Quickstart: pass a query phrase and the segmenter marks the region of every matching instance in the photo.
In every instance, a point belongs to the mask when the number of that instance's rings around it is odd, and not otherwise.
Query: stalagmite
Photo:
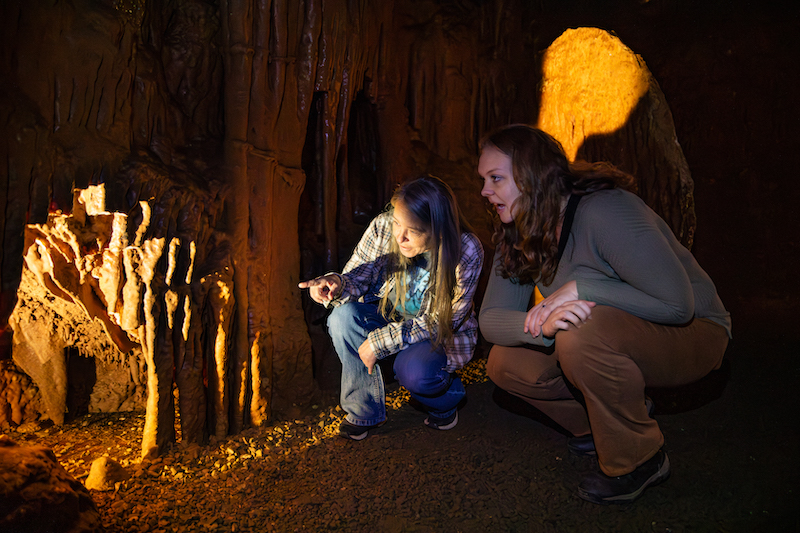
[[[204,329],[211,333],[211,338],[206,342],[212,346],[212,353],[209,358],[208,379],[209,400],[212,407],[212,418],[209,422],[209,432],[218,438],[222,438],[228,434],[229,426],[229,410],[231,398],[231,393],[228,377],[231,356],[229,347],[231,340],[231,323],[233,319],[234,304],[233,291],[233,282],[229,269],[219,273],[212,274],[202,279],[207,300],[208,318],[204,318],[203,323]]]

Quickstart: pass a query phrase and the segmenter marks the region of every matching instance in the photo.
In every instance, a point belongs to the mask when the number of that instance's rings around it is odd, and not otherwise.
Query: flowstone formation
[[[233,304],[230,268],[225,242],[212,243],[217,237],[208,225],[211,213],[199,193],[169,188],[155,200],[139,202],[130,215],[105,211],[105,186],[93,186],[76,192],[71,213],[50,213],[47,223],[26,226],[25,263],[16,307],[9,322],[14,331],[13,361],[33,379],[41,393],[47,417],[60,425],[67,413],[74,416],[80,405],[70,405],[68,392],[75,389],[74,381],[86,390],[88,412],[137,410],[146,407],[148,415],[143,438],[143,452],[148,452],[173,440],[176,412],[173,398],[178,397],[182,431],[187,442],[203,442],[206,429],[206,396],[215,408],[209,416],[219,435],[227,434],[230,392],[226,375],[229,370],[228,345]],[[71,371],[73,358],[91,359],[91,371]],[[212,347],[210,360],[205,360],[204,342]],[[170,182],[162,177],[154,183],[161,187]],[[161,230],[174,224],[174,229],[163,235]]]
[[[565,31],[543,53],[538,126],[561,141],[569,159],[581,158],[590,161],[608,161],[637,178],[638,195],[667,222],[682,244],[691,249],[696,224],[693,193],[694,185],[689,168],[677,138],[671,112],[660,87],[643,60],[615,36],[597,28],[578,28]]]
[[[50,214],[47,224],[29,225],[26,229],[25,261],[16,306],[9,320],[14,333],[13,360],[27,375],[31,376],[41,392],[45,406],[44,416],[58,424],[63,423],[65,415],[76,416],[82,411],[105,412],[142,409],[145,405],[145,367],[138,337],[129,334],[120,326],[121,283],[124,278],[123,251],[127,246],[126,215],[104,212],[104,188],[92,187],[77,193],[71,214]],[[74,404],[67,408],[68,388],[86,391],[89,405]],[[70,360],[76,358],[90,359],[91,371],[70,371]],[[73,361],[72,368],[81,368],[80,363]]]

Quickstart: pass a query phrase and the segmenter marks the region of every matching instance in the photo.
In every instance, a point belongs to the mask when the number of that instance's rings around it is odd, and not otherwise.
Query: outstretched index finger
[[[300,288],[308,288],[316,286],[320,284],[321,282],[319,278],[315,278],[315,279],[304,281],[299,283],[298,286]]]

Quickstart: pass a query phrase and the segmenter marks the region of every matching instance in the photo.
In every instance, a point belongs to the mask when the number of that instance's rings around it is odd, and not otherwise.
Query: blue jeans
[[[370,332],[386,325],[387,321],[380,313],[376,305],[357,302],[350,302],[335,308],[328,318],[328,329],[338,356],[342,363],[340,404],[347,415],[347,420],[354,425],[371,426],[385,421],[386,415],[384,383],[380,368],[376,365],[371,376],[359,357],[358,349]],[[453,414],[466,393],[460,378],[446,371],[447,359],[442,347],[433,348],[431,342],[425,341],[411,345],[394,356],[393,370],[399,383],[435,417],[445,418]]]

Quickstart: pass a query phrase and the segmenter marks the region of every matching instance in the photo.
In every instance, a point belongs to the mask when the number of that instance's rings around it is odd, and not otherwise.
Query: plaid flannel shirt
[[[375,304],[394,287],[394,280],[388,273],[391,262],[390,249],[392,238],[392,215],[389,211],[373,219],[340,276],[342,283],[342,291],[329,305],[338,306],[354,300]],[[477,237],[469,232],[461,235],[461,255],[456,270],[456,285],[452,301],[453,313],[453,336],[444,346],[448,363],[446,369],[452,372],[462,367],[472,358],[478,335],[478,324],[474,310],[473,299],[481,272],[484,255],[483,247]],[[415,343],[435,339],[436,331],[430,331],[427,323],[431,302],[431,291],[429,286],[425,291],[420,311],[414,318],[388,324],[369,333],[368,339],[378,359],[395,354]],[[431,323],[436,328],[436,319]]]

